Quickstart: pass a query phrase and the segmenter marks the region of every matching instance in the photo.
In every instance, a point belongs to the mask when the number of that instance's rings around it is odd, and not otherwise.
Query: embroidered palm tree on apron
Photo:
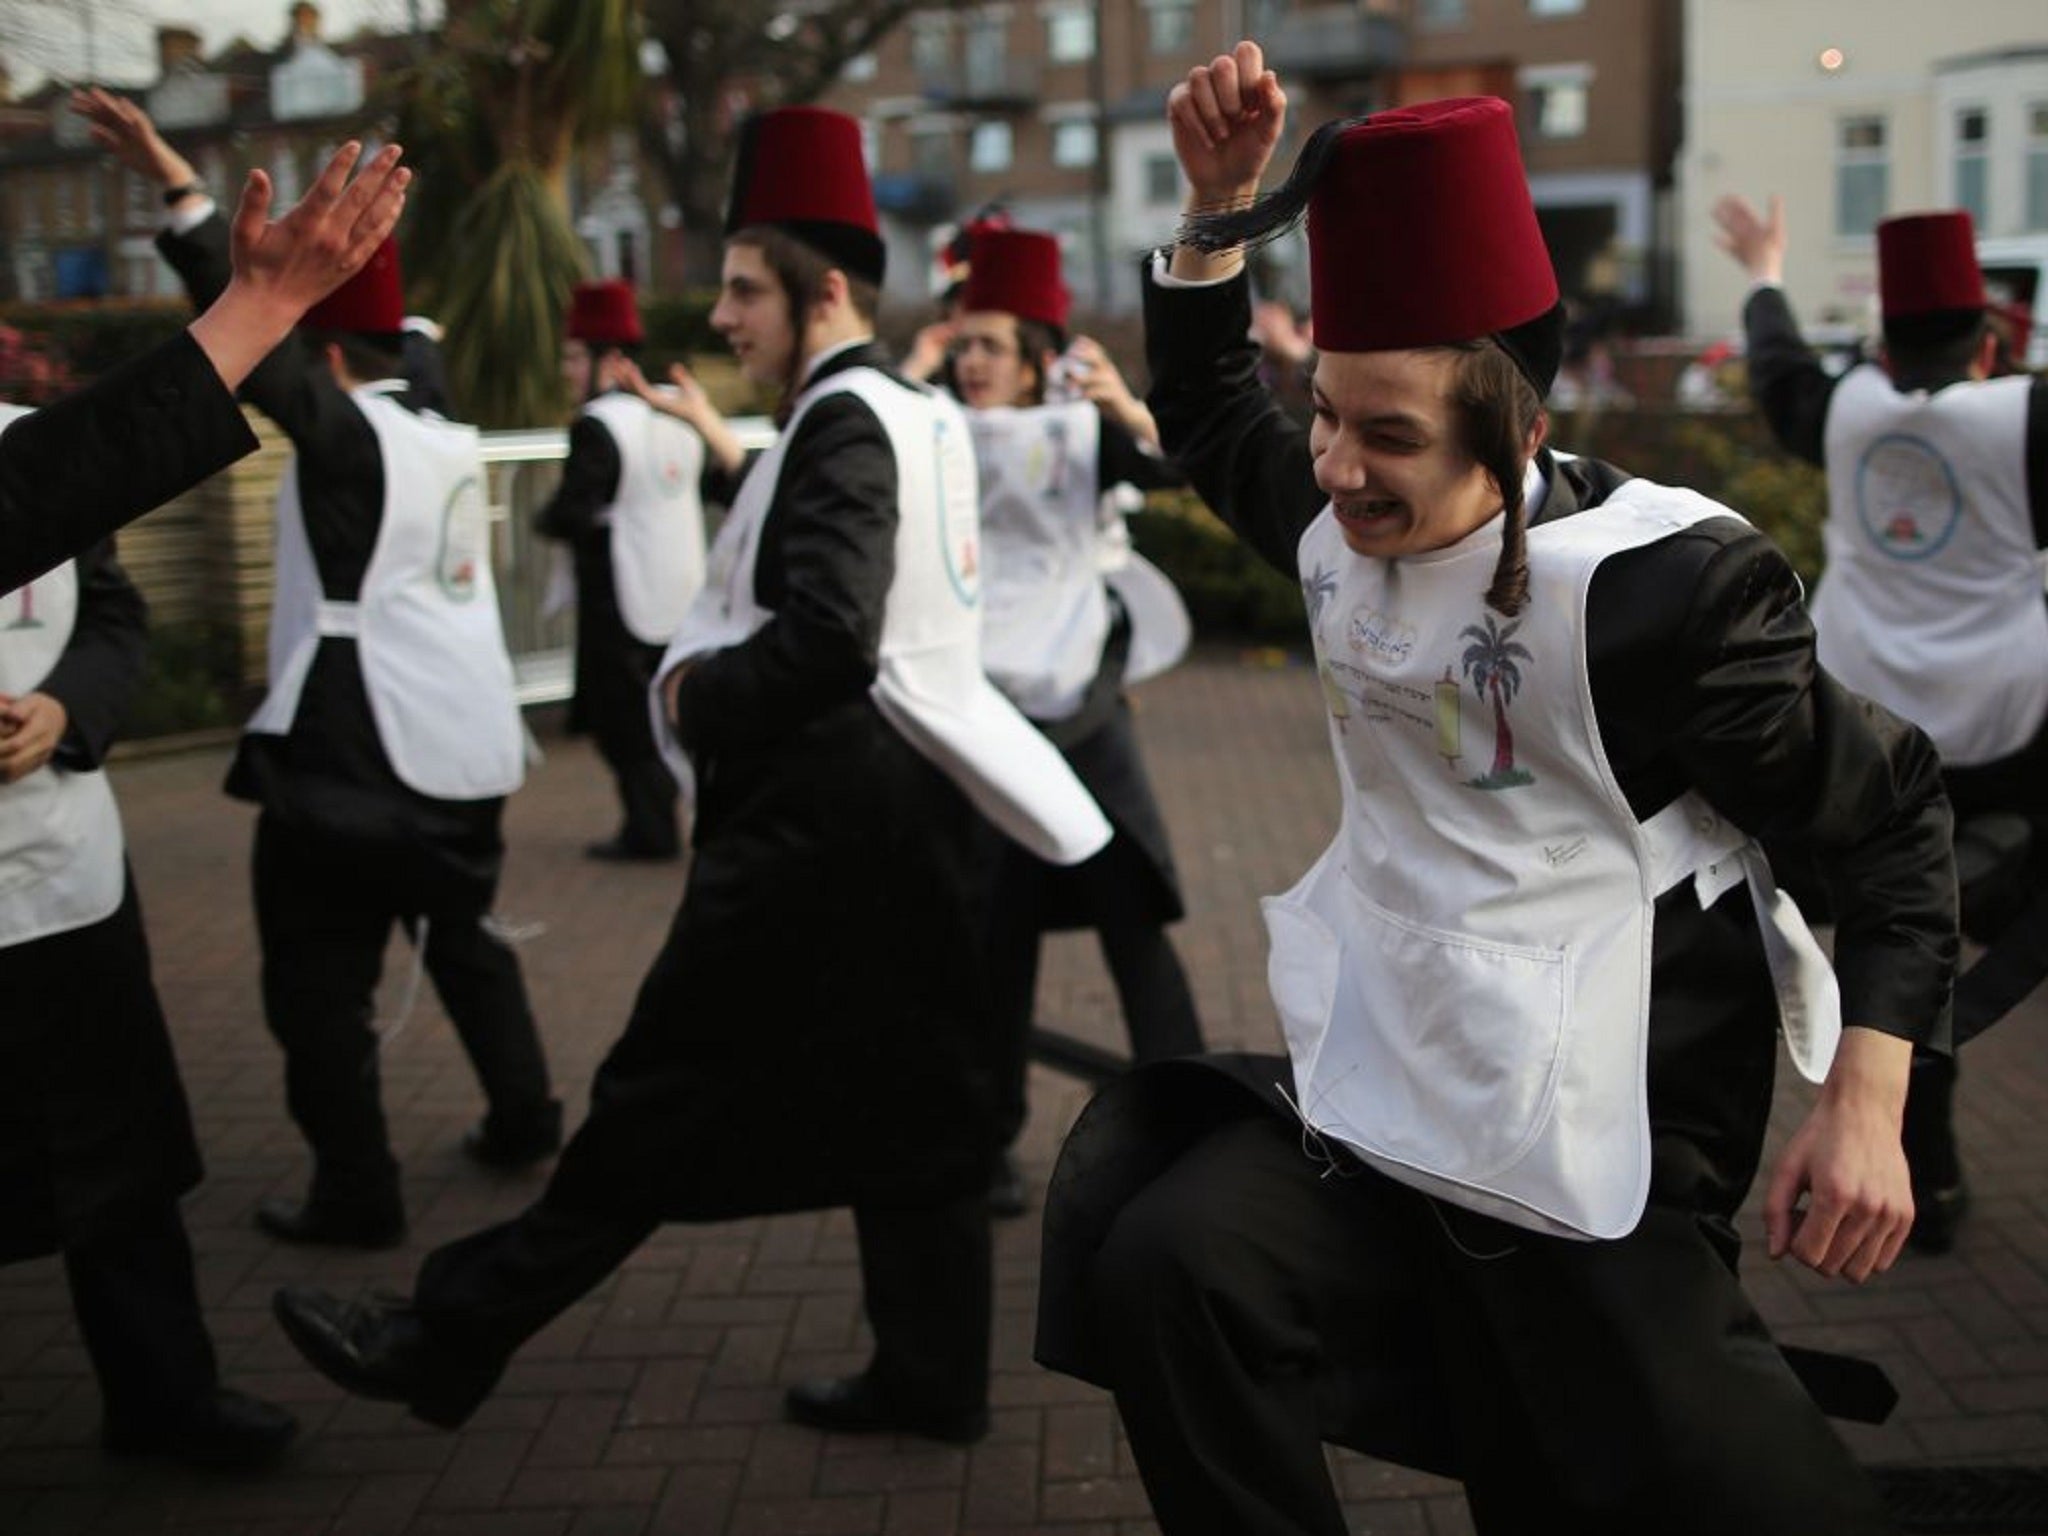
[[[1495,724],[1495,750],[1492,768],[1484,775],[1465,781],[1470,787],[1491,790],[1531,784],[1534,776],[1515,766],[1513,737],[1507,711],[1522,683],[1519,661],[1534,662],[1530,650],[1512,639],[1520,623],[1500,627],[1490,614],[1480,624],[1465,627],[1458,638],[1474,641],[1462,654],[1462,670],[1470,678],[1478,696],[1492,704]]]

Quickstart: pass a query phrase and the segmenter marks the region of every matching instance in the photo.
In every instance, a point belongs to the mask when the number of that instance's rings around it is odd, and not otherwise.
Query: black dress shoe
[[[952,1444],[972,1444],[987,1435],[991,1423],[986,1406],[948,1412],[924,1411],[892,1401],[867,1373],[843,1378],[822,1378],[803,1382],[789,1389],[785,1401],[786,1413],[795,1421],[815,1428],[850,1433],[904,1432]]]
[[[314,1200],[296,1202],[284,1197],[267,1197],[259,1203],[255,1217],[258,1228],[289,1243],[383,1250],[401,1245],[407,1234],[407,1222],[402,1210],[383,1210],[340,1206]]]
[[[1004,1219],[1020,1217],[1028,1210],[1028,1195],[1023,1175],[1013,1156],[1006,1151],[1000,1158],[988,1191],[988,1205],[991,1216]]]
[[[542,1110],[509,1123],[491,1115],[465,1133],[462,1145],[465,1152],[477,1162],[496,1169],[514,1170],[524,1168],[554,1155],[562,1146],[562,1110],[559,1101],[550,1101]]]
[[[651,846],[628,842],[622,838],[614,838],[586,845],[585,856],[595,860],[613,862],[669,862],[680,858],[680,848]]]
[[[298,1422],[286,1409],[224,1387],[197,1401],[181,1413],[153,1419],[108,1419],[102,1429],[102,1445],[114,1455],[166,1454],[192,1466],[225,1471],[258,1470],[277,1461],[297,1434]]]
[[[318,1288],[286,1287],[275,1292],[272,1311],[292,1342],[315,1368],[352,1395],[405,1404],[417,1418],[441,1428],[456,1428],[465,1423],[492,1390],[503,1370],[503,1361],[487,1362],[460,1355],[436,1342],[409,1303],[368,1300],[347,1304]]]

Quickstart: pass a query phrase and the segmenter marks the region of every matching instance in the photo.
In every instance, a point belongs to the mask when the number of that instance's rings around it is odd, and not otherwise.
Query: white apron
[[[1845,376],[1832,395],[1824,433],[1830,508],[1824,531],[1827,565],[1811,606],[1821,663],[1841,681],[1925,729],[1947,762],[1966,767],[1991,762],[2026,746],[2048,716],[2048,612],[2031,519],[2025,459],[2030,380],[2024,377],[1960,384],[1933,393],[1899,391],[1879,368],[1863,365]]]
[[[1169,669],[1184,654],[1191,629],[1170,580],[1131,550],[1116,497],[1099,493],[1100,415],[1093,403],[1075,402],[967,412],[981,483],[981,521],[985,559],[983,661],[992,682],[1028,716],[1041,721],[1065,720],[1078,710],[1099,668],[1112,623],[1105,581],[1119,592],[1132,623],[1132,648],[1124,679],[1136,683]]]
[[[584,409],[610,432],[620,453],[621,471],[616,497],[598,519],[609,527],[611,566],[620,614],[627,630],[645,645],[666,645],[705,579],[705,544],[702,507],[698,492],[705,452],[701,438],[686,425],[631,394],[613,392],[590,402]]]
[[[1345,801],[1340,833],[1295,889],[1265,903],[1271,945],[1269,981],[1284,1028],[1303,1120],[1400,1182],[1526,1228],[1564,1236],[1615,1239],[1634,1229],[1647,1199],[1651,1159],[1645,1082],[1654,899],[1690,876],[1703,907],[1742,880],[1757,900],[1788,1041],[1800,1071],[1817,1081],[1829,1066],[1840,1027],[1839,994],[1824,959],[1752,842],[1693,793],[1639,825],[1612,775],[1593,712],[1584,641],[1586,589],[1602,560],[1727,511],[1701,497],[1634,480],[1601,505],[1529,531],[1530,601],[1519,620],[1503,621],[1482,603],[1499,551],[1499,520],[1450,548],[1388,562],[1352,555],[1327,510],[1302,536],[1299,558]]]
[[[52,762],[12,784],[0,785],[0,948],[86,927],[111,917],[119,907],[125,887],[123,832],[112,790],[102,770],[71,771]],[[0,596],[0,693],[15,698],[40,689],[68,645],[78,616],[79,585],[75,563],[65,563],[13,592]],[[0,424],[23,412],[0,407]]]
[[[980,556],[974,461],[959,408],[925,390],[913,390],[870,368],[849,368],[806,391],[776,442],[751,469],[709,555],[709,577],[665,654],[650,695],[656,737],[688,804],[694,797],[695,774],[666,721],[660,682],[675,666],[743,642],[772,616],[754,600],[760,531],[784,467],[784,455],[804,414],[821,399],[853,392],[870,406],[889,434],[897,459],[899,507],[895,570],[883,618],[878,675],[870,690],[879,711],[908,742],[950,777],[994,825],[1042,857],[1063,865],[1080,863],[1109,842],[1112,827],[1054,747],[987,681],[981,659]]]
[[[269,693],[245,729],[254,733],[289,734],[319,641],[325,636],[354,639],[379,738],[399,779],[419,794],[458,802],[501,797],[520,787],[525,767],[524,733],[498,611],[477,433],[473,428],[415,414],[386,398],[396,382],[359,387],[351,395],[378,437],[386,488],[376,544],[355,601],[325,600],[303,524],[296,458],[281,481],[278,499],[276,574],[269,646]]]

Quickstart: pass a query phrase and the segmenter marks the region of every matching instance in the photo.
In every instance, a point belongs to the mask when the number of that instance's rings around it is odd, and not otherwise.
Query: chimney
[[[309,0],[299,0],[290,7],[289,14],[292,47],[319,41],[321,16],[318,7]]]
[[[196,65],[200,62],[201,38],[198,32],[189,28],[173,26],[159,26],[156,30],[157,49],[160,77],[167,77],[182,67]]]

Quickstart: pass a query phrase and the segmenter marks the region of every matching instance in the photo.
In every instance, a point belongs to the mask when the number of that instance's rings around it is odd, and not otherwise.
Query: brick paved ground
[[[385,1088],[414,1222],[410,1247],[394,1255],[319,1255],[273,1245],[249,1224],[259,1197],[300,1191],[306,1162],[282,1108],[278,1057],[261,1024],[245,870],[251,813],[218,795],[223,752],[126,762],[115,770],[168,1007],[211,1170],[188,1206],[210,1316],[230,1380],[296,1407],[306,1432],[286,1467],[240,1483],[104,1458],[96,1447],[98,1402],[53,1261],[0,1269],[0,1530],[15,1536],[181,1530],[220,1536],[712,1536],[935,1536],[952,1532],[1125,1536],[1154,1529],[1105,1397],[1029,1364],[1037,1252],[1034,1220],[1000,1229],[994,1433],[974,1450],[816,1434],[779,1422],[781,1389],[800,1375],[859,1366],[865,1354],[850,1225],[843,1214],[663,1230],[612,1283],[574,1309],[517,1360],[499,1393],[460,1435],[424,1428],[393,1407],[350,1402],[297,1362],[267,1313],[275,1285],[312,1278],[339,1291],[404,1285],[424,1248],[517,1208],[538,1179],[485,1177],[456,1148],[480,1101],[430,993],[385,1056]],[[1787,1341],[1856,1350],[1884,1362],[1905,1395],[1893,1424],[1849,1436],[1868,1460],[2048,1461],[2048,1024],[2038,1001],[1973,1050],[1962,1116],[1979,1210],[1953,1256],[1911,1260],[1870,1288],[1833,1287],[1755,1260],[1750,1284]],[[1271,1044],[1256,896],[1287,885],[1325,840],[1336,814],[1315,689],[1305,670],[1266,670],[1218,653],[1144,689],[1140,726],[1176,842],[1192,910],[1178,937],[1213,1042]],[[574,1111],[674,910],[677,871],[595,866],[578,856],[583,843],[611,831],[605,775],[586,744],[550,739],[548,761],[511,805],[504,917],[536,928],[521,950],[555,1068]],[[1470,1530],[1456,1486],[1345,1455],[1337,1465],[1357,1533],[1450,1533]],[[1040,1016],[1110,1045],[1121,1039],[1107,978],[1089,940],[1063,937],[1048,954]],[[1025,1153],[1038,1185],[1085,1095],[1070,1081],[1038,1071]],[[406,952],[394,947],[383,996],[397,998]]]

